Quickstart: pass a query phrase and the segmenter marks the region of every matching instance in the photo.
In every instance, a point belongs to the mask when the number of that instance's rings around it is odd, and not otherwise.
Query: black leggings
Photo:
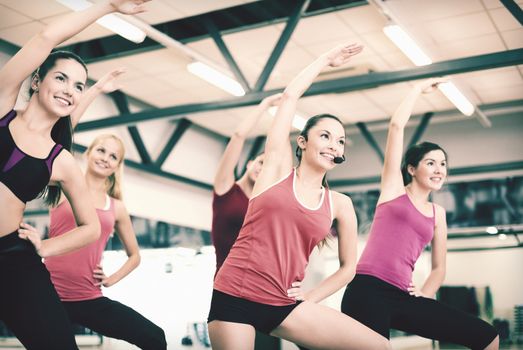
[[[105,297],[101,297],[95,299],[82,301],[62,302],[69,316],[71,322],[84,326],[98,333],[109,337],[123,340],[133,344],[142,349],[151,350],[161,350],[167,348],[164,330],[159,327],[131,308],[118,302]]]
[[[385,337],[389,338],[389,330],[392,328],[431,339],[449,342],[465,346],[472,349],[483,349],[491,343],[497,336],[496,330],[486,322],[474,316],[429,298],[411,296],[406,292],[373,276],[365,275],[357,275],[348,286],[343,297],[341,311],[352,317]]]
[[[20,239],[16,231],[0,238],[0,318],[28,350],[70,350],[77,349],[71,325],[67,315],[51,282],[50,275],[30,242]]]

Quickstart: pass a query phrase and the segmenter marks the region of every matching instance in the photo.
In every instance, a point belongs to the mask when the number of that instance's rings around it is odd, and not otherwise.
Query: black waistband
[[[14,254],[23,253],[36,254],[36,251],[32,243],[26,240],[22,239],[18,236],[18,231],[15,231],[7,235],[0,237],[0,258],[5,259]]]

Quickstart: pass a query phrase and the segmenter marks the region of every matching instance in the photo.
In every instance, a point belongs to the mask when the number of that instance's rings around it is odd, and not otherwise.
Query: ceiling
[[[227,61],[208,32],[203,20],[210,18],[218,29],[224,42],[251,87],[255,84],[285,27],[297,1],[274,1],[208,0],[191,1],[173,0],[154,0],[147,4],[148,12],[137,17],[174,37],[222,67],[228,67]],[[282,88],[302,69],[319,54],[340,43],[357,42],[364,45],[364,51],[343,68],[325,72],[317,80],[329,80],[376,72],[394,72],[415,67],[383,33],[382,28],[388,22],[378,9],[362,1],[341,1],[313,0],[298,23],[265,86],[266,90]],[[121,80],[124,94],[150,107],[159,108],[226,100],[233,97],[189,73],[185,66],[192,60],[182,51],[162,47],[150,39],[138,46],[115,36],[107,30],[95,24],[63,45],[78,51],[87,59],[90,79],[96,80],[113,68],[126,67],[127,71]],[[393,0],[386,2],[400,24],[408,31],[435,62],[451,60],[523,48],[523,28],[501,2],[496,0]],[[298,107],[300,113],[308,117],[318,113],[333,113],[349,124],[359,122],[370,123],[387,119],[410,88],[412,82],[400,82],[357,91],[323,94],[302,98]],[[67,8],[53,0],[0,0],[0,39],[19,47],[48,23],[69,12]],[[523,65],[519,65],[458,74],[452,77],[473,103],[479,106],[523,99]],[[236,124],[253,106],[189,113],[184,116],[195,124],[220,135],[230,136]],[[138,124],[144,134],[144,140],[151,153],[160,153],[162,146],[157,135],[168,135],[174,127],[168,118]],[[455,108],[440,92],[420,97],[414,109],[415,114],[450,110]],[[267,115],[256,130],[257,135],[266,133],[271,117]],[[112,116],[87,113],[85,120],[94,120]],[[131,158],[139,158],[131,152]]]

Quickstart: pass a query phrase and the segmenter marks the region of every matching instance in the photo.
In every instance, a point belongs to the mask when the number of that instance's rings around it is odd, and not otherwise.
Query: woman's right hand
[[[339,45],[329,51],[325,54],[331,67],[337,67],[342,65],[346,63],[350,60],[352,56],[359,54],[363,50],[363,46],[359,44],[354,43],[352,44],[345,44]]]
[[[115,9],[115,11],[123,14],[132,15],[144,12],[147,10],[143,4],[152,0],[111,0],[110,2],[111,6]]]

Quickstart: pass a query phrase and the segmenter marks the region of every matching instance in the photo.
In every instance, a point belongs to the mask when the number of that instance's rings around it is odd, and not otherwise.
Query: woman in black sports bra
[[[48,25],[30,40],[0,69],[0,280],[0,318],[19,339],[27,349],[64,350],[77,349],[69,321],[40,258],[66,253],[90,243],[98,238],[101,229],[82,174],[69,150],[72,142],[72,132],[70,118],[82,95],[87,78],[87,70],[84,63],[76,55],[66,52],[49,53],[55,46],[75,35],[104,15],[114,12],[133,14],[144,11],[143,3],[149,0],[106,0],[80,12],[71,13]],[[25,203],[42,195],[48,204],[56,204],[61,189],[64,192],[73,208],[78,227],[68,233],[56,238],[41,240],[41,235],[32,227],[22,222]],[[29,102],[25,110],[13,111],[22,82],[32,74]]]

